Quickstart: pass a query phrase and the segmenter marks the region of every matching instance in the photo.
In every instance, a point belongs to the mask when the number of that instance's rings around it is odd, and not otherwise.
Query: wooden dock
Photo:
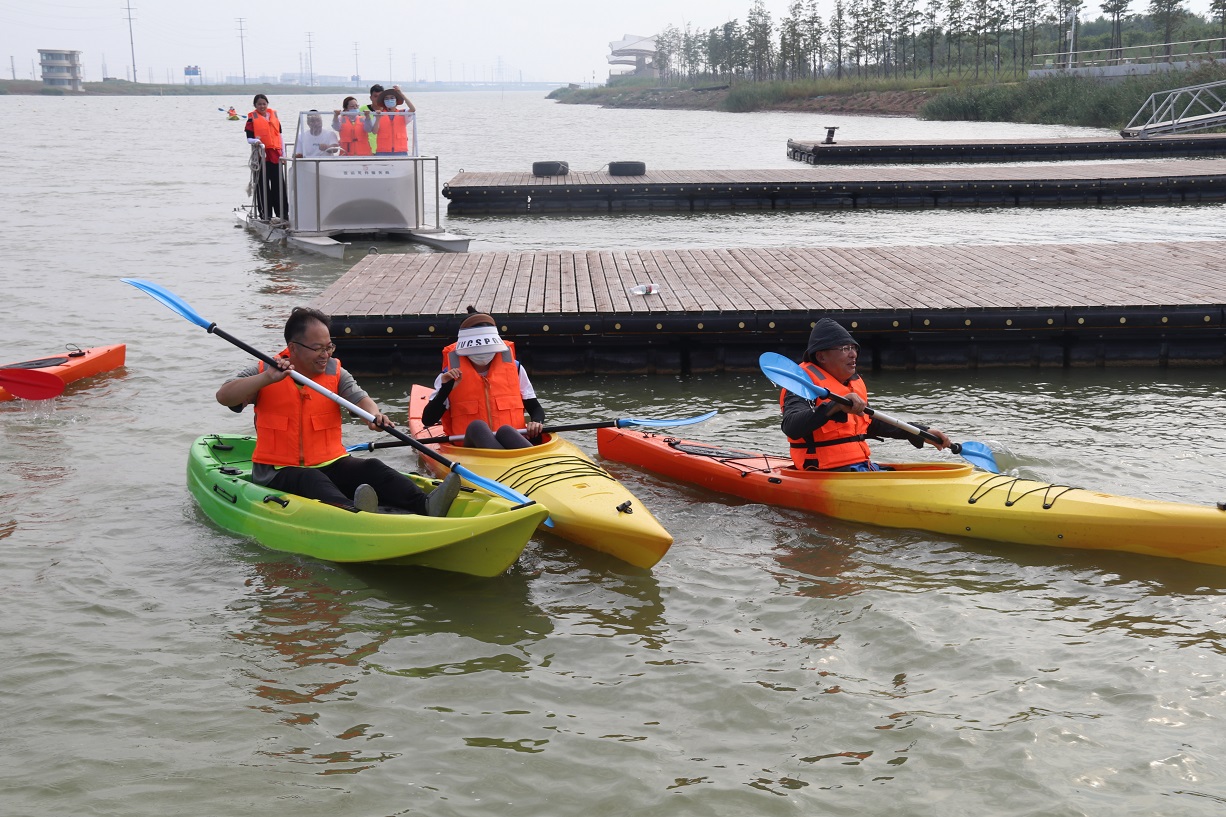
[[[449,201],[448,214],[551,214],[560,213],[727,210],[731,209],[1000,207],[1194,203],[1226,201],[1226,159],[1175,159],[1150,162],[992,166],[805,167],[755,170],[650,170],[642,176],[612,176],[605,172],[573,172],[566,176],[536,177],[528,173],[460,172],[441,191]]]
[[[1226,134],[1215,133],[1133,138],[1111,137],[974,140],[857,141],[836,139],[835,143],[827,143],[825,138],[788,140],[786,148],[788,159],[812,165],[875,164],[917,164],[963,162],[994,162],[1135,159],[1226,156]]]
[[[1226,241],[1064,245],[841,247],[378,255],[365,257],[312,304],[333,316],[332,332],[345,365],[359,373],[423,375],[438,372],[441,348],[453,340],[467,304],[494,314],[507,338],[517,340],[522,361],[533,374],[677,373],[757,370],[757,356],[765,350],[800,355],[814,320],[828,314],[848,326],[862,345],[861,366],[879,369],[1030,367],[1226,365]],[[632,295],[629,288],[649,282],[661,287],[658,295]]]

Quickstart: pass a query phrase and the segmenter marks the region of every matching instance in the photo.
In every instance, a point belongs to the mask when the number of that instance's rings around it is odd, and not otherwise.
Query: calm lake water
[[[71,387],[55,402],[0,404],[0,630],[9,658],[0,665],[0,813],[7,815],[404,815],[983,815],[1220,815],[1226,807],[1220,724],[1226,719],[1226,570],[1138,556],[1005,546],[861,526],[740,502],[608,464],[677,537],[670,554],[649,573],[540,535],[509,573],[491,581],[402,569],[347,568],[275,553],[217,530],[196,510],[183,484],[187,449],[198,434],[248,430],[248,422],[212,401],[218,383],[246,362],[242,353],[118,282],[123,275],[159,281],[231,333],[275,352],[285,313],[328,287],[349,265],[262,245],[232,220],[247,183],[241,126],[215,110],[245,101],[235,97],[66,99],[0,96],[5,176],[0,361],[40,357],[71,344],[128,343],[127,368]],[[1226,499],[1226,373],[1218,369],[886,373],[869,378],[875,403],[899,416],[934,422],[958,439],[986,440],[1019,473],[1111,492],[1208,503]],[[582,170],[629,158],[656,168],[787,167],[786,138],[820,136],[833,124],[844,139],[1073,135],[1081,129],[774,113],[739,115],[558,106],[533,93],[418,95],[422,150],[441,155],[442,179],[465,170],[527,170],[533,160],[563,159]],[[474,236],[473,250],[817,244],[1075,242],[1224,238],[1223,206],[1090,209],[751,213],[449,219],[449,229]],[[536,383],[555,422],[721,410],[687,437],[783,451],[774,389],[760,376],[544,379]],[[364,383],[384,406],[403,419],[409,381],[371,378]],[[300,108],[334,109],[340,99],[272,96],[285,121]],[[884,442],[879,458],[945,457]],[[594,453],[594,435],[569,436]],[[19,123],[70,122],[52,131]],[[354,423],[347,441],[372,438]]]

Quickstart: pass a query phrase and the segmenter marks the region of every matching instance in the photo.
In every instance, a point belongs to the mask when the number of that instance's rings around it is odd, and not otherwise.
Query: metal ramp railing
[[[1159,92],[1151,95],[1120,133],[1122,137],[1146,139],[1155,134],[1187,132],[1226,126],[1226,104],[1218,92],[1226,88],[1226,80]]]

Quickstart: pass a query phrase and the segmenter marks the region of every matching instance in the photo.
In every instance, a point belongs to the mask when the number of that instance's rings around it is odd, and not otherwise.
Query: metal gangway
[[[1146,139],[1153,135],[1197,131],[1226,126],[1226,104],[1221,97],[1226,91],[1226,80],[1155,93],[1151,95],[1120,133],[1122,137]]]

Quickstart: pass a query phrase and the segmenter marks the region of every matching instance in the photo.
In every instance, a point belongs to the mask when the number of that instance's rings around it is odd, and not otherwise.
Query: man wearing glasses
[[[868,398],[866,386],[857,372],[858,345],[846,329],[830,318],[821,318],[813,327],[801,366],[817,386],[847,397],[854,405],[844,406],[827,398],[813,403],[785,389],[781,393],[782,429],[789,439],[791,454],[795,466],[801,469],[831,471],[873,471],[890,469],[872,461],[867,438],[884,438],[905,439],[921,449],[925,440],[865,415]],[[938,429],[915,424],[940,438],[936,448],[943,450],[950,445],[949,438]]]
[[[371,431],[394,425],[332,354],[336,350],[330,336],[330,317],[317,310],[298,306],[292,311],[283,329],[287,347],[276,357],[277,367],[267,367],[263,362],[246,367],[224,383],[215,395],[218,402],[239,413],[248,403],[255,406],[256,447],[253,456],[252,480],[261,485],[357,511],[376,512],[380,503],[422,515],[445,516],[460,487],[459,476],[452,474],[427,496],[412,480],[379,460],[349,456],[342,442],[342,408],[335,402],[295,382],[288,374],[292,368],[375,416]]]

